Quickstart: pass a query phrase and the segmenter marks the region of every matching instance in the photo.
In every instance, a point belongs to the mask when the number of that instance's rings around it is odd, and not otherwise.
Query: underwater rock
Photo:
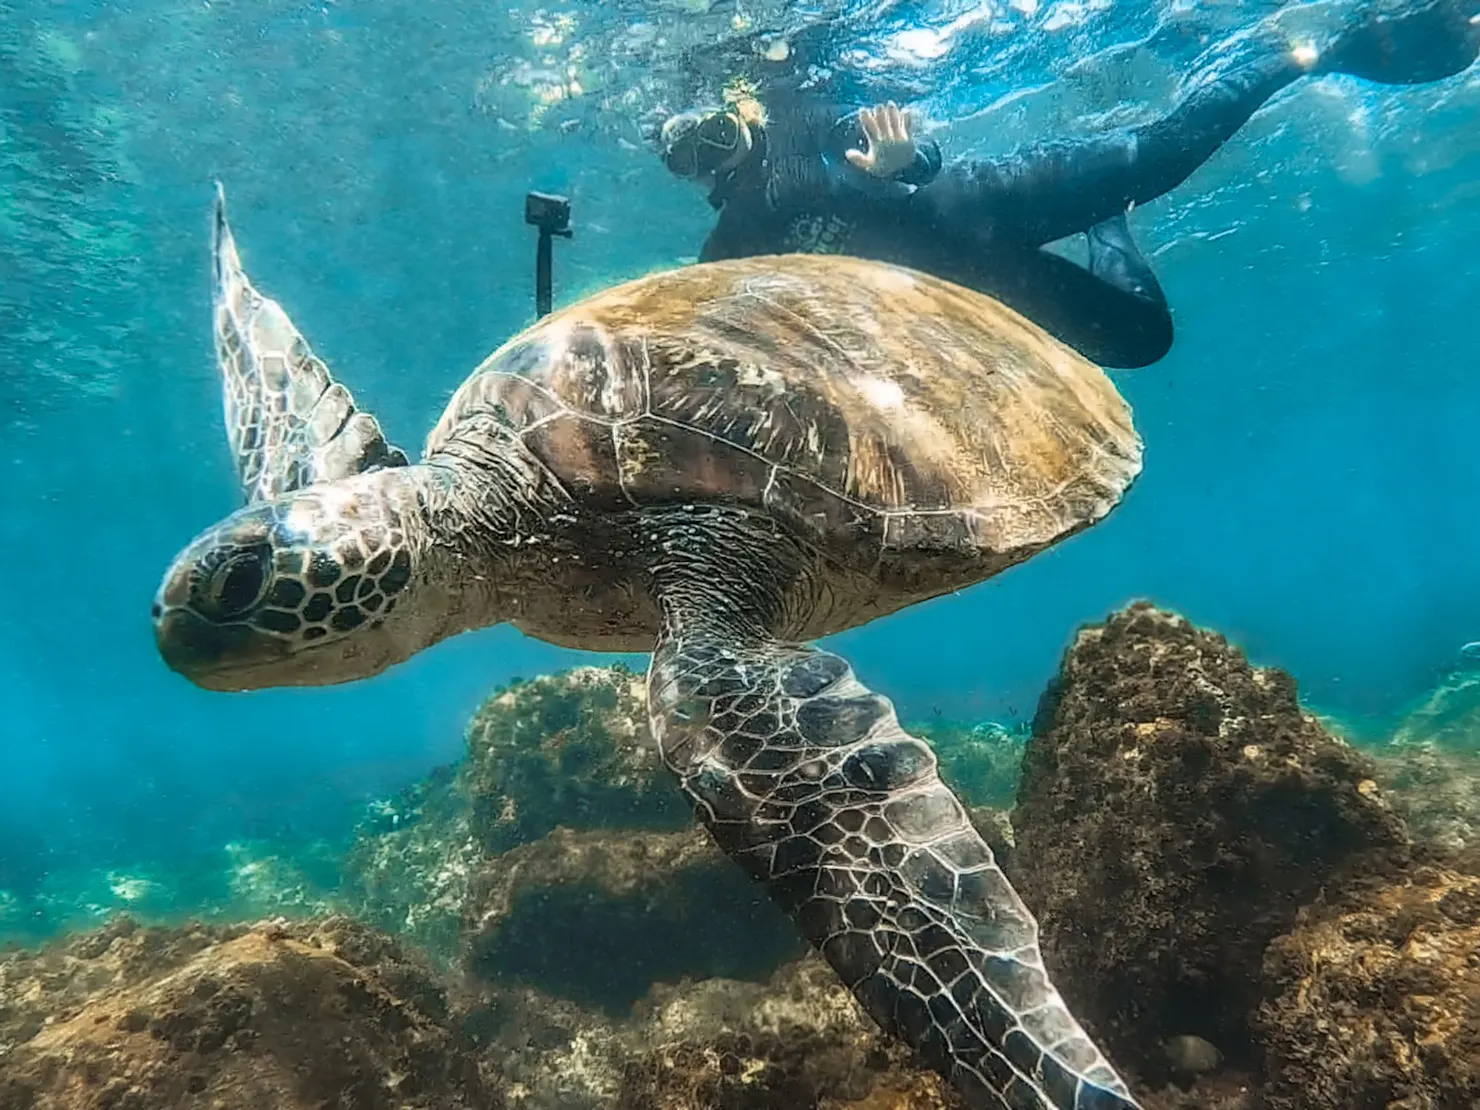
[[[827,966],[812,955],[782,967],[765,983],[714,979],[657,987],[621,1020],[532,993],[513,994],[496,987],[489,1010],[468,1024],[478,1027],[490,1063],[509,1079],[509,1106],[521,1110],[935,1110],[958,1110],[962,1105],[935,1073],[910,1067],[906,1051],[882,1035]]]
[[[792,1110],[953,1110],[964,1105],[937,1075],[910,1067],[908,1051],[882,1035],[823,961],[811,956],[779,970],[767,985],[716,981],[654,991],[642,1008],[637,1050],[624,1064],[616,1107],[620,1110]]]
[[[1174,1073],[1186,1076],[1193,1076],[1216,1070],[1222,1064],[1222,1055],[1215,1046],[1203,1038],[1191,1035],[1180,1035],[1169,1039],[1164,1043],[1163,1048]]]
[[[655,983],[710,976],[761,978],[803,950],[795,930],[699,829],[648,735],[643,677],[623,667],[586,667],[513,684],[487,699],[467,728],[468,759],[372,810],[343,865],[347,898],[357,914],[376,926],[413,939],[443,965],[459,960],[477,979],[512,979],[586,1004],[623,1010]],[[1016,778],[1008,766],[1021,743],[999,728],[940,726],[942,749],[954,753],[981,793],[995,796]],[[994,845],[1010,846],[1011,832],[1001,812],[982,806],[972,812]],[[613,950],[632,953],[620,963],[608,958]]]
[[[467,908],[466,969],[476,977],[490,982],[518,981],[584,1004],[621,1014],[656,983],[708,977],[761,978],[805,949],[798,932],[767,898],[713,843],[701,827],[674,832],[616,832],[557,829],[538,841],[485,860],[471,882]]]
[[[1447,751],[1480,754],[1480,666],[1471,665],[1454,670],[1404,716],[1393,732],[1392,743],[1396,746],[1415,744],[1434,744]]]
[[[968,806],[989,806],[1004,811],[1012,806],[1016,795],[1027,735],[1026,731],[1009,729],[994,722],[967,724],[936,720],[928,722],[903,722],[906,730],[930,744],[937,754],[941,776]]]
[[[409,939],[441,966],[454,963],[461,946],[462,919],[469,878],[484,856],[471,828],[471,803],[465,792],[466,785],[455,768],[445,767],[393,798],[374,804],[341,864],[342,896],[356,917],[386,931]]]
[[[126,920],[37,953],[11,953],[0,959],[0,1110],[319,1110],[330,1105],[372,1110],[496,1110],[504,1105],[494,1083],[484,1077],[465,1037],[453,1028],[445,994],[430,973],[388,939],[340,917],[315,922],[223,928],[143,929]]]
[[[1185,1090],[1171,1085],[1159,1091],[1145,1093],[1141,1097],[1142,1110],[1263,1110],[1258,1101],[1258,1092],[1245,1076],[1233,1073],[1225,1073],[1206,1079],[1200,1080],[1194,1088]]]
[[[807,949],[795,927],[697,825],[677,832],[572,830],[560,827],[538,841],[483,860],[471,878],[466,906],[464,969],[474,979],[490,983],[515,982],[613,1014],[624,1013],[656,984],[718,977],[759,981]],[[1002,859],[1011,853],[1012,831],[1005,814],[986,806],[969,811],[972,820]]]
[[[1294,932],[1272,943],[1263,971],[1269,998],[1258,1019],[1269,1078],[1264,1093],[1264,1110],[1471,1110],[1480,1105],[1480,877],[1425,866],[1405,880],[1371,887],[1334,906],[1309,909]]]
[[[1391,745],[1374,753],[1379,769],[1379,778],[1395,810],[1403,817],[1415,839],[1454,855],[1480,851],[1480,751],[1447,751],[1430,742]]]
[[[468,796],[474,800],[473,833],[491,854],[534,841],[559,826],[581,829],[678,830],[692,825],[693,817],[661,761],[648,729],[644,676],[620,666],[583,667],[514,684],[485,701],[468,727],[468,762],[463,771]]]
[[[648,735],[643,676],[615,667],[587,667],[513,684],[487,699],[468,727],[466,761],[372,809],[344,863],[345,898],[355,913],[375,926],[412,939],[444,967],[457,963],[478,982],[516,983],[620,1014],[656,983],[717,976],[760,980],[805,949],[794,927],[698,827]],[[1000,797],[1016,779],[1011,764],[1022,742],[1001,728],[937,724],[937,743],[955,758],[977,794]],[[981,805],[971,813],[1001,855],[1010,851],[1012,831],[1002,811]]]
[[[200,926],[177,929],[144,928],[123,914],[100,929],[34,951],[17,949],[0,952],[0,1061],[4,1061],[16,1047],[32,1039],[48,1022],[71,1018],[93,995],[108,992],[151,971],[168,972],[220,938],[235,935],[233,930],[214,930]]]
[[[1294,680],[1279,670],[1253,668],[1239,649],[1175,615],[1141,603],[1080,631],[1038,710],[1012,823],[1017,841],[1014,882],[1041,922],[1046,960],[1071,1006],[1114,1058],[1156,1085],[1170,1076],[1162,1045],[1172,1037],[1197,1036],[1213,1044],[1236,1069],[1253,1057],[1247,1019],[1260,1000],[1259,979],[1264,947],[1294,924],[1298,910],[1369,851],[1402,849],[1407,834],[1373,782],[1374,766],[1300,710]]]
[[[411,937],[445,963],[457,955],[469,879],[486,858],[536,840],[557,828],[675,831],[693,826],[692,816],[659,759],[647,729],[643,678],[620,666],[577,668],[557,675],[516,682],[492,695],[473,717],[466,732],[467,758],[397,797],[373,807],[344,863],[345,890],[357,913],[379,927]]]

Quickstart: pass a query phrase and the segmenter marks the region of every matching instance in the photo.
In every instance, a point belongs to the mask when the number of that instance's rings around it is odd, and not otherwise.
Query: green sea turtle
[[[986,579],[1107,515],[1140,471],[1141,446],[1124,401],[1102,371],[996,301],[916,272],[842,257],[778,256],[685,267],[616,287],[548,317],[501,346],[457,391],[413,466],[329,374],[276,303],[259,295],[243,273],[219,193],[215,229],[215,342],[225,381],[226,422],[248,504],[192,541],[166,574],[153,607],[158,647],[169,666],[211,690],[329,684],[365,678],[461,631],[507,622],[544,641],[594,650],[651,650],[648,708],[663,758],[713,837],[795,921],[883,1028],[913,1046],[978,1108],[1105,1110],[1135,1106],[1122,1081],[1071,1015],[1043,969],[1036,924],[941,777],[929,746],[902,730],[889,700],[866,689],[843,659],[807,642]]]

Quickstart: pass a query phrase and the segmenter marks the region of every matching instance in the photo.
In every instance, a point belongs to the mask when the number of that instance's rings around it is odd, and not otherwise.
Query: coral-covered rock
[[[357,917],[385,931],[408,938],[444,967],[454,962],[460,949],[462,921],[470,877],[485,856],[471,828],[471,802],[466,793],[466,785],[456,768],[446,767],[393,798],[375,803],[342,861],[342,896]]]
[[[510,1105],[524,1110],[807,1110],[959,1110],[961,1104],[934,1073],[911,1067],[904,1050],[881,1034],[824,963],[810,956],[781,968],[765,984],[717,979],[659,987],[620,1020],[534,995],[493,988],[492,1007],[479,1023],[488,1057],[510,1081]],[[532,1027],[528,1015],[541,1015]]]
[[[714,981],[672,990],[657,990],[642,1008],[634,1051],[624,1065],[617,1104],[620,1110],[762,1110],[783,1107],[805,1110],[952,1110],[963,1105],[936,1075],[911,1068],[907,1052],[881,1035],[825,964],[813,956],[779,970],[768,985]]]
[[[1199,1036],[1237,1067],[1251,1058],[1247,1018],[1259,1001],[1259,976],[1265,945],[1292,926],[1299,910],[1363,853],[1404,846],[1405,830],[1376,787],[1372,763],[1329,734],[1298,705],[1294,681],[1280,670],[1256,669],[1225,639],[1148,605],[1138,604],[1078,634],[1036,716],[1014,818],[1016,885],[1041,922],[1047,961],[1062,992],[1116,1060],[1156,1084],[1169,1072],[1161,1046],[1171,1037]]]
[[[1471,665],[1451,672],[1431,691],[1407,712],[1393,731],[1392,741],[1396,746],[1433,744],[1446,751],[1480,753],[1480,666]]]
[[[7,1001],[0,1029],[0,1110],[321,1110],[328,1105],[371,1110],[494,1110],[503,1105],[495,1084],[484,1077],[466,1039],[452,1028],[445,996],[427,972],[386,939],[342,918],[311,923],[223,929],[139,929],[125,921],[38,954],[12,953],[0,961],[0,993]]]
[[[1421,867],[1406,881],[1373,886],[1332,908],[1312,908],[1295,931],[1270,945],[1263,971],[1269,1000],[1258,1018],[1268,1074],[1265,1110],[1471,1110],[1480,1105],[1480,877]]]
[[[473,806],[473,832],[485,850],[494,853],[535,840],[559,826],[582,829],[677,830],[693,824],[693,816],[659,758],[647,726],[645,677],[620,666],[580,668],[515,684],[487,700],[468,726],[468,759],[463,773]]]
[[[166,973],[218,941],[240,935],[241,929],[209,929],[201,925],[178,929],[142,928],[128,916],[118,917],[102,928],[37,950],[13,949],[0,954],[0,1062],[18,1046],[30,1041],[46,1024],[74,1016],[94,995],[106,993],[155,972]]]
[[[675,832],[599,832],[558,829],[537,841],[485,860],[472,880],[467,908],[467,969],[485,981],[515,980],[587,1004],[622,1013],[656,983],[717,976],[763,978],[783,962],[799,956],[804,945],[794,927],[698,827]]]
[[[1380,779],[1395,809],[1401,814],[1415,839],[1452,854],[1480,852],[1480,751],[1450,751],[1430,742],[1389,745],[1375,753]]]
[[[993,722],[972,724],[936,720],[925,722],[905,722],[906,729],[930,744],[937,754],[941,776],[968,806],[989,806],[1000,810],[1011,808],[1016,794],[1027,733],[1021,730],[1011,730]]]
[[[620,666],[580,668],[513,684],[489,697],[468,725],[466,758],[395,798],[374,805],[343,865],[345,896],[358,914],[381,928],[410,936],[444,963],[456,956],[471,875],[491,856],[542,837],[556,828],[673,831],[693,827],[692,815],[659,759],[647,729],[642,677]]]

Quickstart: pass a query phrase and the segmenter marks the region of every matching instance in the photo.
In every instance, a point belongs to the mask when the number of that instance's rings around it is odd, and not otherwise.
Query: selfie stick
[[[536,303],[537,319],[551,312],[552,302],[553,237],[557,235],[568,239],[573,236],[569,226],[570,202],[566,197],[530,191],[526,196],[525,221],[538,229],[536,265]]]

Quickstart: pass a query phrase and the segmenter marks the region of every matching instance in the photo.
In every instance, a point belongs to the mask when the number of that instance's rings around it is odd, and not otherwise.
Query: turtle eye
[[[246,551],[232,555],[212,571],[205,585],[204,595],[219,617],[234,617],[250,609],[263,595],[267,583],[266,562],[258,551]]]

